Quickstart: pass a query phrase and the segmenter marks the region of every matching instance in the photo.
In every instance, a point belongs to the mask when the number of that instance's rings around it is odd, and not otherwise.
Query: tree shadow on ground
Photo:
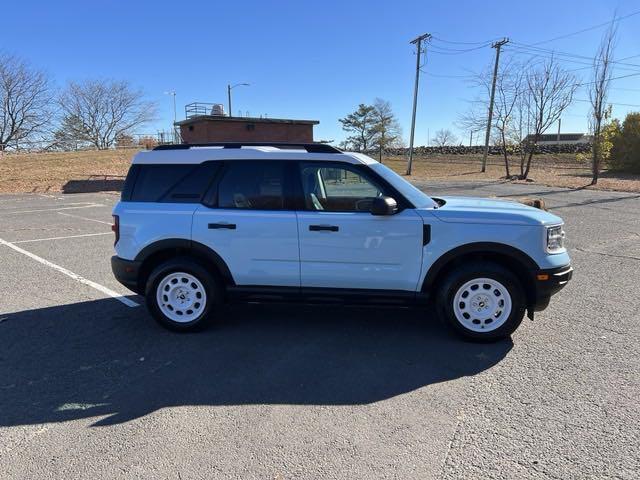
[[[297,404],[302,405],[332,405],[365,404],[382,400],[433,384],[479,373],[498,363],[512,348],[511,339],[492,344],[476,344],[461,341],[422,310],[272,305],[241,305],[224,307],[221,311],[222,320],[204,331],[191,334],[171,333],[157,326],[142,307],[128,308],[111,299],[107,299],[5,314],[0,325],[0,427],[65,421],[93,417],[102,417],[94,425],[101,426],[126,422],[162,408],[187,405]]]
[[[120,176],[91,175],[88,179],[76,180],[70,180],[65,183],[62,188],[62,192],[66,194],[83,193],[93,193],[109,191],[121,191],[124,184],[125,177]]]

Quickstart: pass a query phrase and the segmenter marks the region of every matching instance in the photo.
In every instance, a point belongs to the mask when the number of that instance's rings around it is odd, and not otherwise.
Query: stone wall
[[[432,155],[436,154],[457,155],[480,155],[484,153],[484,146],[461,146],[444,146],[440,147],[434,146],[422,146],[414,147],[414,155]],[[564,144],[558,145],[554,144],[552,145],[538,145],[535,149],[535,153],[540,154],[557,154],[561,153],[566,154],[589,153],[591,150],[591,144],[578,144],[570,145]],[[403,156],[408,153],[408,148],[387,149],[387,155],[392,155]],[[508,147],[508,151],[510,155],[519,155],[522,146],[516,145]],[[501,147],[495,146],[489,146],[489,155],[502,155],[502,151]],[[376,152],[369,152],[370,155]]]

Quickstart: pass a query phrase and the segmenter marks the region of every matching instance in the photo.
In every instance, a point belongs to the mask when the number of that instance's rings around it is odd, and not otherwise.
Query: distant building
[[[320,122],[315,120],[304,120],[246,117],[234,117],[226,116],[221,105],[196,102],[185,106],[186,119],[175,123],[180,129],[183,143],[231,142],[255,142],[266,141],[273,142],[306,143],[313,142],[313,126]]]
[[[588,144],[592,142],[592,136],[581,133],[561,133],[558,139],[558,134],[543,134],[538,141],[538,145],[569,145]],[[529,135],[523,139],[522,143],[533,143],[535,136],[533,135]]]

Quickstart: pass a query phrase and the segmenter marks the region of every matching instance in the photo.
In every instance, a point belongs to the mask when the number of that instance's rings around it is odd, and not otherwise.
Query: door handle
[[[226,229],[235,230],[236,228],[236,224],[226,223],[209,223],[208,225],[208,229]]]
[[[328,231],[335,232],[339,231],[339,227],[338,226],[328,225],[309,225],[309,230],[312,231]]]

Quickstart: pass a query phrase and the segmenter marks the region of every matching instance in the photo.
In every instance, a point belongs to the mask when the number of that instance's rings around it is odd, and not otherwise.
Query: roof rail
[[[227,149],[236,149],[244,147],[274,147],[283,149],[292,148],[304,149],[309,153],[342,153],[342,151],[330,145],[323,143],[297,143],[275,142],[212,142],[210,143],[178,144],[168,144],[156,146],[153,150],[180,150],[189,149],[192,147],[221,147]]]

